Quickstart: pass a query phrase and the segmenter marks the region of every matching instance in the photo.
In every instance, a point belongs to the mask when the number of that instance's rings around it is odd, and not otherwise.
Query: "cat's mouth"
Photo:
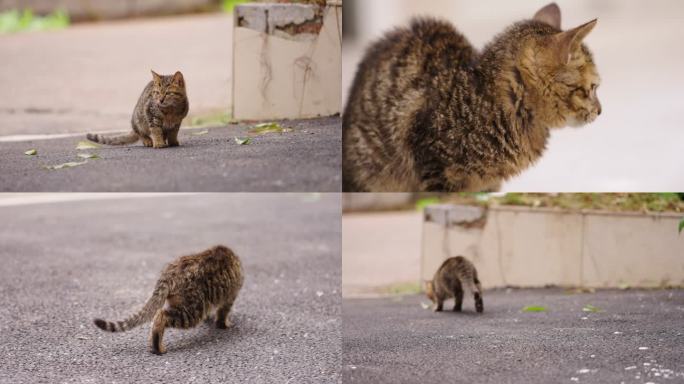
[[[579,119],[575,116],[570,116],[566,118],[566,126],[574,128],[580,128],[592,122],[599,116],[595,113],[589,113]]]

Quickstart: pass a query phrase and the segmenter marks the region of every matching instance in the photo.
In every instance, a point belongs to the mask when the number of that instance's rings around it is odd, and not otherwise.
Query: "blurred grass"
[[[68,14],[62,10],[58,10],[45,16],[40,16],[34,15],[33,11],[29,9],[21,11],[15,9],[0,13],[0,34],[5,34],[26,31],[53,30],[67,28],[70,24],[70,20]]]
[[[442,201],[448,203],[475,205],[498,205],[559,208],[569,210],[580,210],[584,209],[620,212],[684,212],[684,202],[679,194],[675,193],[559,193],[553,194],[531,193],[509,193],[502,195],[490,195],[484,200],[480,194],[457,194],[444,196]]]
[[[228,13],[232,13],[236,5],[251,2],[251,0],[223,0],[222,3],[222,7],[224,11]]]
[[[230,113],[222,112],[217,112],[215,113],[207,114],[195,116],[190,118],[186,123],[186,127],[191,128],[200,128],[216,126],[224,126],[234,122]]]
[[[402,295],[415,294],[421,293],[421,288],[420,284],[416,283],[397,283],[399,284],[394,284],[383,288],[382,290],[384,294],[398,295]]]

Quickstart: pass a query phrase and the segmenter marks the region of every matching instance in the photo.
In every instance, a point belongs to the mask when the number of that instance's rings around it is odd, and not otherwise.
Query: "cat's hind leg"
[[[160,309],[154,317],[150,341],[152,353],[160,355],[166,352],[162,342],[165,328],[169,327],[186,329],[194,327],[201,322],[204,314],[200,305],[184,305],[184,303],[179,304],[165,309]]]
[[[484,309],[483,302],[481,285],[479,280],[476,275],[474,278],[475,288],[474,296],[475,302],[476,311],[479,313],[482,313]]]
[[[167,320],[164,309],[158,310],[153,319],[151,331],[150,336],[150,352],[154,354],[161,355],[167,352],[163,344],[163,337],[166,326]]]
[[[455,299],[453,311],[457,312],[461,312],[462,311],[462,307],[464,295],[464,291],[463,290],[460,282],[458,282],[454,287],[454,301]]]

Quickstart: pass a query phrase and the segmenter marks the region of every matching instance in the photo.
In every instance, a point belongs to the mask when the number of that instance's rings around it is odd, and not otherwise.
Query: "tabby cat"
[[[473,264],[462,256],[457,256],[445,260],[434,275],[433,280],[426,282],[425,287],[425,291],[428,298],[435,304],[434,311],[442,311],[444,301],[452,297],[455,299],[453,311],[461,311],[462,307],[464,292],[464,287],[474,294],[475,307],[478,314],[484,311],[481,285],[477,275],[477,272]]]
[[[161,148],[179,146],[178,135],[182,120],[188,115],[189,105],[187,98],[184,77],[180,71],[170,76],[163,76],[152,71],[153,80],[147,84],[135,107],[131,121],[133,131],[124,135],[109,137],[98,134],[87,134],[87,139],[99,143],[111,145],[122,145],[134,143],[141,139],[145,147]]]
[[[95,325],[104,331],[117,332],[127,331],[152,320],[152,327],[150,337],[150,351],[155,354],[164,354],[165,350],[162,340],[166,327],[187,329],[195,326],[209,317],[212,310],[216,310],[216,327],[224,329],[232,325],[227,317],[243,283],[243,272],[239,258],[229,248],[219,245],[197,254],[180,257],[166,266],[157,282],[153,293],[141,310],[122,321],[112,322],[100,319],[94,319]]]
[[[349,191],[497,191],[503,181],[521,172],[540,158],[546,146],[550,129],[566,126],[579,126],[592,122],[602,111],[596,92],[600,79],[591,54],[582,41],[596,25],[597,19],[566,31],[561,31],[561,16],[559,7],[553,3],[541,9],[532,19],[516,23],[497,36],[481,52],[477,52],[463,35],[447,22],[426,18],[414,19],[408,28],[396,29],[370,47],[358,68],[344,114],[343,125],[343,190]]]

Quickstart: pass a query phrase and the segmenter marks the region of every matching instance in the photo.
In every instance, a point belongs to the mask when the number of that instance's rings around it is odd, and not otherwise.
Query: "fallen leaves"
[[[547,310],[547,308],[543,306],[527,306],[522,309],[523,312],[546,312]]]
[[[101,145],[88,141],[79,141],[77,145],[76,149],[80,150],[85,149],[94,149],[99,148],[102,146]]]
[[[190,135],[195,136],[199,136],[204,135],[209,133],[209,131],[207,130],[204,130],[200,131],[196,131],[190,132]]]
[[[24,152],[24,154],[28,156],[33,156],[37,155],[37,150],[35,149],[31,149]]]
[[[84,159],[98,159],[100,158],[97,154],[87,153],[79,153],[77,156]]]
[[[590,312],[595,313],[603,311],[601,309],[590,304],[586,304],[582,309],[583,312]]]
[[[85,160],[81,162],[69,162],[51,166],[46,166],[47,169],[52,170],[57,170],[67,168],[71,168],[85,164],[89,161]]]
[[[237,144],[240,145],[247,145],[251,143],[251,138],[243,138],[235,137],[234,139]]]
[[[249,130],[249,133],[259,135],[270,133],[285,133],[294,131],[290,128],[283,127],[279,124],[275,122],[268,122],[266,123],[261,123],[256,125]]]

